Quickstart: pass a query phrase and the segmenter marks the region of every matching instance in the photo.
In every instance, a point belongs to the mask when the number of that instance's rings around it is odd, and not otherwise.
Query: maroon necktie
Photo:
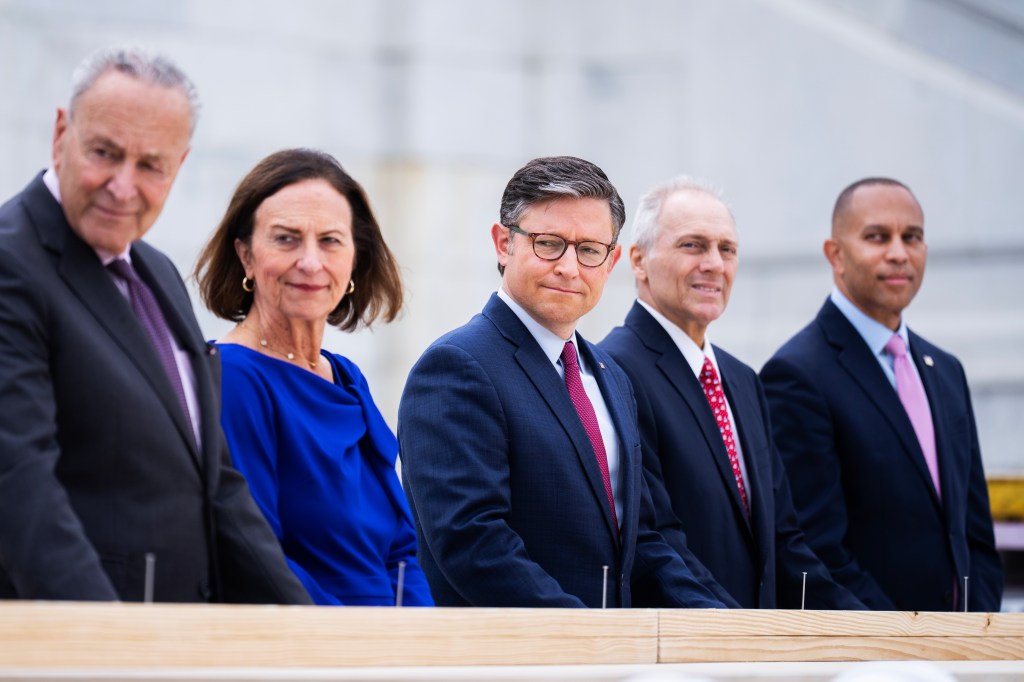
[[[727,451],[732,470],[747,517],[750,518],[750,509],[741,469],[739,463],[734,436],[728,414],[726,402],[720,380],[714,367],[709,358],[705,356],[700,381],[706,397],[712,409]]]
[[[188,409],[181,377],[177,365],[171,340],[171,332],[161,309],[152,291],[140,278],[132,266],[126,260],[116,259],[107,266],[113,273],[127,284],[131,308],[148,335],[156,351],[178,399],[191,432],[192,428],[191,416]]]
[[[564,346],[560,357],[563,365],[565,383],[567,390],[591,442],[602,477],[606,493],[610,506],[612,518],[618,530],[618,525],[611,483],[606,451],[595,412],[582,384],[575,346],[572,341],[567,341]]]

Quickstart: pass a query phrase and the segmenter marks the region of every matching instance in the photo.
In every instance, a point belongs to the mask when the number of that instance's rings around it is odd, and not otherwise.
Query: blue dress
[[[404,605],[433,605],[429,587],[416,559],[416,538],[407,501],[395,470],[398,442],[373,402],[365,378],[354,364],[342,356],[323,353],[333,368],[334,384],[285,362],[236,344],[220,344],[223,372],[222,422],[235,466],[245,475],[255,499],[281,543],[288,562],[317,604],[346,605],[394,605],[400,560],[405,562],[403,601]]]

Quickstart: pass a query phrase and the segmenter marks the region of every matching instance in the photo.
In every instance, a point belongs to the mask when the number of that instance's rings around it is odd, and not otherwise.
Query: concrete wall
[[[0,0],[0,197],[15,193],[48,162],[54,110],[66,100],[70,70],[93,47],[135,41],[168,52],[195,78],[205,105],[193,147],[163,216],[149,236],[187,273],[241,176],[264,155],[286,146],[315,146],[334,153],[367,188],[406,276],[410,303],[400,322],[353,334],[330,333],[325,345],[360,362],[391,424],[407,371],[429,342],[477,312],[498,282],[489,232],[505,182],[530,157],[553,154],[577,154],[600,164],[618,185],[630,213],[648,185],[679,172],[700,176],[722,187],[740,223],[741,267],[729,311],[711,330],[712,339],[757,366],[812,316],[830,290],[830,274],[821,253],[833,201],[841,188],[862,175],[895,176],[913,187],[925,209],[930,255],[926,284],[906,316],[912,327],[960,356],[971,379],[988,471],[1024,471],[1019,420],[1024,411],[1024,236],[1021,224],[1024,165],[1024,8],[1010,0],[309,0]],[[603,301],[580,328],[595,341],[621,320],[634,294],[625,260],[614,273]],[[211,338],[225,332],[227,325],[200,311],[200,321]]]

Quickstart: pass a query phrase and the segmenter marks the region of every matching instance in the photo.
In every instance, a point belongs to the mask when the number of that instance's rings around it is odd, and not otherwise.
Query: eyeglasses
[[[509,230],[526,236],[531,239],[535,255],[543,260],[554,261],[559,260],[564,254],[570,245],[574,246],[578,263],[584,267],[593,268],[602,265],[608,257],[616,243],[608,244],[595,241],[570,241],[554,234],[534,233],[523,230],[517,225],[505,225]]]

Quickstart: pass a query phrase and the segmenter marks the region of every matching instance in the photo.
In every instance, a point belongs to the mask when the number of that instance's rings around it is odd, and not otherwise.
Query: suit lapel
[[[32,191],[28,205],[42,245],[56,255],[58,272],[68,287],[137,368],[167,407],[175,423],[189,447],[194,461],[198,464],[195,440],[188,427],[174,391],[152,344],[128,303],[118,290],[111,277],[104,269],[95,252],[71,230],[60,206],[39,179]]]
[[[193,384],[198,397],[198,377],[197,362],[200,352],[197,341],[187,322],[187,317],[190,313],[182,310],[175,300],[168,296],[161,277],[157,275],[156,269],[158,264],[149,252],[136,246],[132,250],[132,262],[141,279],[148,285],[156,297],[167,323],[177,342],[189,355],[189,363],[197,380]],[[168,381],[162,381],[163,390],[159,391],[163,400],[197,463],[199,463],[199,453],[191,425],[182,412],[178,399]],[[167,378],[160,361],[146,336],[148,350],[157,364],[155,373],[161,381]],[[204,425],[201,421],[200,433]]]
[[[721,432],[698,380],[679,349],[664,328],[640,304],[636,302],[625,320],[626,327],[632,327],[643,343],[651,350],[660,355],[656,365],[678,393],[694,421],[699,427],[706,447],[705,453],[712,461],[740,517],[748,521],[746,516]]]
[[[613,523],[602,476],[599,469],[592,445],[563,381],[555,367],[545,355],[537,342],[511,309],[495,294],[490,299],[483,312],[496,326],[506,339],[516,346],[514,357],[572,443],[596,502],[602,510],[609,531],[614,538],[619,534]]]
[[[818,317],[827,339],[838,351],[837,358],[840,365],[862,389],[867,399],[875,406],[897,435],[907,455],[932,494],[932,498],[936,505],[941,505],[935,490],[916,434],[896,391],[885,375],[878,361],[854,327],[831,301],[827,300]]]

